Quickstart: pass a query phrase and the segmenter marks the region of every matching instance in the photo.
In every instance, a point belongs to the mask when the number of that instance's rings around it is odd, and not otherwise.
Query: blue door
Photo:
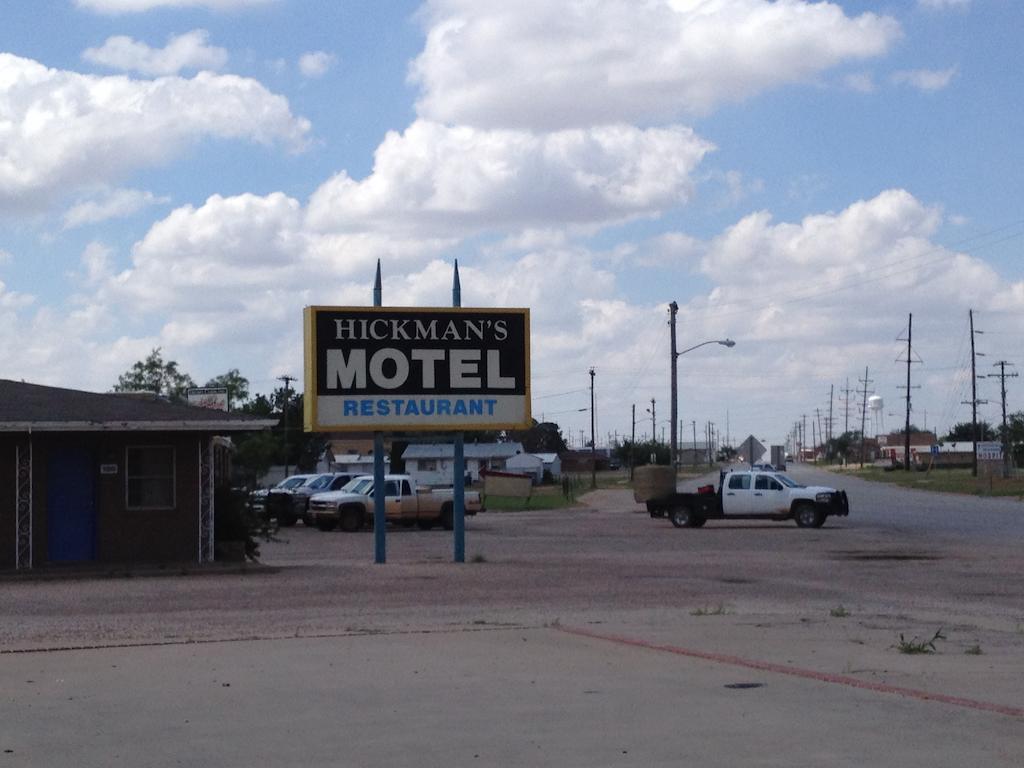
[[[47,466],[47,516],[48,560],[52,562],[89,561],[95,558],[96,511],[95,488],[95,466],[90,453],[80,449],[61,449],[50,454]]]

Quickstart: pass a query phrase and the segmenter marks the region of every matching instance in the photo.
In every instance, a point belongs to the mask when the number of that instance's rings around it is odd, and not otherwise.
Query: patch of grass
[[[983,655],[983,651],[979,644],[975,644],[965,649],[964,654],[978,656]]]
[[[942,627],[928,640],[922,640],[915,636],[913,639],[907,640],[901,632],[898,643],[895,646],[900,653],[912,655],[917,654],[931,654],[936,652],[935,642],[938,640],[945,640],[946,638],[942,633]]]
[[[986,496],[1010,496],[1019,497],[1024,495],[1024,477],[1012,477],[1008,478],[994,477],[989,478],[972,476],[970,469],[949,469],[935,468],[928,472],[897,470],[887,471],[877,467],[866,467],[849,472],[854,476],[862,479],[893,484],[903,487],[951,493]]]
[[[703,616],[724,615],[728,612],[722,602],[714,606],[706,606],[700,607],[691,611],[691,616]]]
[[[484,507],[491,511],[510,511],[547,510],[571,508],[579,505],[573,500],[565,497],[560,486],[537,486],[532,490],[532,495],[528,498],[487,495],[484,501]]]
[[[830,610],[830,616],[837,618],[843,618],[848,617],[852,614],[841,604]]]

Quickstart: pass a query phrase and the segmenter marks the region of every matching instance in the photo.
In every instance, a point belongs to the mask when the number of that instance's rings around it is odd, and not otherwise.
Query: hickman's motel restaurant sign
[[[505,429],[530,427],[529,309],[309,307],[305,308],[305,427],[307,431],[364,431]]]

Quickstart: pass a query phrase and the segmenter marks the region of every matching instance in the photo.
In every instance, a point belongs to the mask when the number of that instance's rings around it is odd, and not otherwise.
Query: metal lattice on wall
[[[200,440],[199,452],[200,456],[200,554],[199,558],[200,562],[212,562],[214,558],[214,506],[213,487],[214,477],[212,449],[212,440],[205,438]]]
[[[16,569],[26,569],[32,567],[32,443],[30,438],[17,445],[16,454],[17,471],[16,488]]]

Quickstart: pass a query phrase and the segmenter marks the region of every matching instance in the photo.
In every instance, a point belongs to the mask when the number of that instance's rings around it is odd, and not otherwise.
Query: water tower
[[[884,402],[882,396],[874,395],[869,397],[867,403],[868,407],[871,412],[871,421],[873,432],[876,437],[885,432],[884,423]]]

